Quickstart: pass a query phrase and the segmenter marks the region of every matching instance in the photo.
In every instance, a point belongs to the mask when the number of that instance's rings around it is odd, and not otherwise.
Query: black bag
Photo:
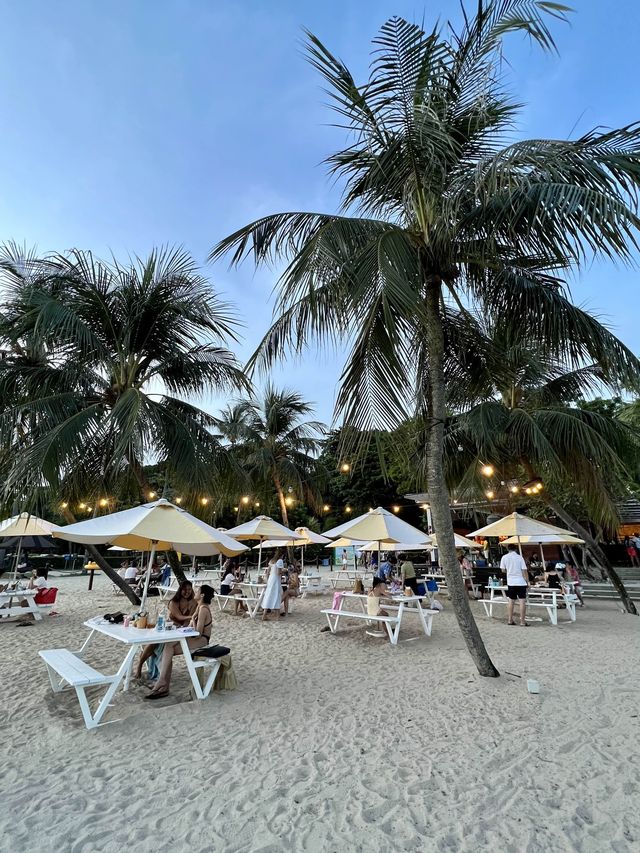
[[[219,658],[230,654],[231,649],[220,645],[212,645],[210,646],[201,648],[193,651],[192,653],[192,657]]]
[[[124,620],[124,614],[121,612],[117,612],[112,614],[105,614],[104,619],[108,622],[112,624],[121,624]]]

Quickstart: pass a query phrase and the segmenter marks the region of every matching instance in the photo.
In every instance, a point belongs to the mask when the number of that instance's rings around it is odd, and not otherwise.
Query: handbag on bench
[[[192,657],[217,658],[223,657],[229,654],[231,650],[229,648],[219,645],[212,645],[194,650],[192,653]]]

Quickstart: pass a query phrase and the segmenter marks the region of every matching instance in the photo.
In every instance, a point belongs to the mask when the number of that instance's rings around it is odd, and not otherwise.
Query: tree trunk
[[[186,579],[181,563],[175,550],[171,549],[166,552],[168,561],[171,567],[172,571],[179,583],[183,583]]]
[[[587,547],[595,561],[600,564],[619,595],[625,609],[629,614],[638,615],[638,612],[621,579],[599,545],[587,530],[561,507],[551,496],[545,493],[544,498],[546,504],[567,526],[574,530],[579,537],[584,540]]]
[[[140,600],[129,583],[124,580],[107,562],[94,545],[85,545],[86,551],[99,566],[105,574],[125,595],[134,605],[140,604]],[[76,523],[76,518],[66,507],[62,512],[68,524]]]
[[[446,413],[444,367],[444,339],[440,311],[441,286],[439,281],[430,280],[427,285],[426,308],[426,332],[431,410],[427,449],[428,494],[439,551],[452,605],[463,637],[480,675],[487,677],[496,677],[500,674],[491,661],[472,613],[456,553],[448,490],[445,479],[443,462],[444,450],[444,426]]]
[[[280,506],[282,521],[285,527],[289,527],[288,515],[286,501],[278,475],[274,472],[273,478]]]

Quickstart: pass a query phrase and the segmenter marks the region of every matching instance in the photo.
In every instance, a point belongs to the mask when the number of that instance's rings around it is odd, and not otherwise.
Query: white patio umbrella
[[[278,542],[280,547],[284,547],[287,542],[292,541],[298,543],[304,538],[268,516],[260,515],[249,521],[228,530],[228,534],[239,540],[250,540],[255,539],[259,540],[259,557],[258,570],[260,570],[261,564],[262,549],[266,541]]]
[[[423,543],[381,543],[384,551],[404,552],[405,551],[417,551],[428,550],[431,545],[431,541],[432,537],[427,537],[427,540]],[[360,551],[374,551],[378,550],[378,542],[373,540],[358,547]]]
[[[456,549],[462,549],[477,550],[481,547],[477,543],[470,539],[454,532],[455,546]],[[435,534],[431,534],[431,545],[436,548],[438,547],[437,542],[437,538]]]
[[[263,548],[286,547],[292,547],[299,546],[301,549],[301,565],[304,570],[304,550],[307,545],[325,545],[331,541],[329,538],[318,533],[305,526],[295,527],[295,533],[302,537],[301,539],[284,541],[274,540],[267,540],[261,543]],[[260,545],[254,546],[254,550],[260,548]]]
[[[141,606],[145,606],[153,561],[156,551],[171,549],[196,556],[216,555],[221,553],[227,556],[233,556],[245,551],[246,547],[227,534],[219,531],[177,506],[162,498],[161,499],[126,510],[95,518],[52,530],[55,537],[83,544],[96,544],[118,545],[129,549],[150,551]]]
[[[517,542],[521,555],[522,553],[521,543],[524,536],[544,536],[550,534],[560,534],[570,537],[574,536],[571,532],[515,512],[471,533],[470,536],[513,537]]]
[[[364,542],[375,541],[378,545],[378,564],[380,561],[380,554],[381,546],[386,547],[395,543],[412,544],[423,544],[429,538],[427,534],[404,521],[394,514],[380,507],[358,517],[325,532],[324,535],[333,538],[342,536],[358,539]]]
[[[18,515],[6,519],[0,522],[0,538],[18,538],[18,549],[16,555],[12,578],[12,582],[16,579],[23,538],[35,536],[51,537],[56,525],[27,512],[23,512]]]
[[[516,544],[520,545],[531,544],[538,544],[540,551],[541,559],[544,565],[545,559],[543,545],[564,545],[581,545],[585,542],[576,536],[549,533],[537,536],[521,536],[519,539],[515,536],[509,538],[500,543],[502,545]]]

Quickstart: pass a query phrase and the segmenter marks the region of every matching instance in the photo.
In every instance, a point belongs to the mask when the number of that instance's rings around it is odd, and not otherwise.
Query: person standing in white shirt
[[[514,603],[517,598],[519,602],[519,617],[521,626],[528,627],[525,620],[526,610],[526,599],[528,583],[526,562],[517,551],[516,545],[508,545],[508,553],[501,558],[500,569],[506,572],[507,578],[507,595],[508,599],[507,610],[507,621],[509,625],[514,625],[513,616]]]

